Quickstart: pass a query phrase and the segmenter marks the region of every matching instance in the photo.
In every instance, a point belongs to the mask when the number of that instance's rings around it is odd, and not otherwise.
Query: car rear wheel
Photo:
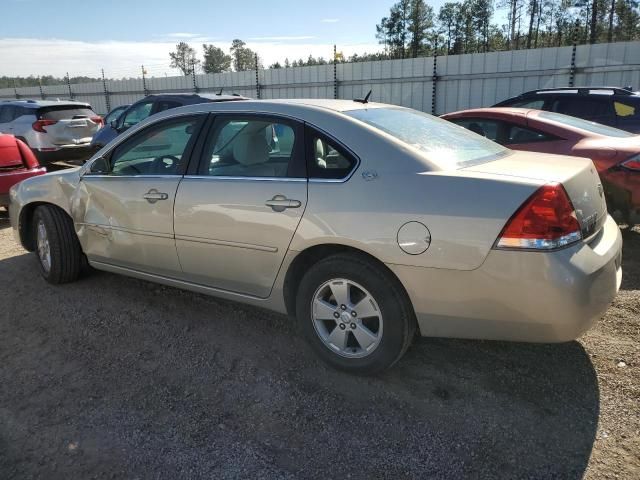
[[[308,341],[321,358],[335,368],[355,373],[368,374],[376,373],[390,367],[400,359],[408,347],[415,333],[416,323],[412,309],[400,285],[391,275],[382,268],[367,260],[351,254],[339,254],[324,259],[311,267],[301,281],[296,301],[296,313],[301,330]]]
[[[45,205],[37,207],[33,216],[33,237],[35,241],[35,251],[42,276],[49,282],[53,284],[67,283],[78,279],[83,263],[83,254],[70,218],[61,210],[57,207]]]

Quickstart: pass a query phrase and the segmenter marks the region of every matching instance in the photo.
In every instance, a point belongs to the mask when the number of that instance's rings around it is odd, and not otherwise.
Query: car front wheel
[[[313,265],[304,276],[299,287],[296,304],[296,315],[304,335],[320,357],[335,368],[355,373],[373,374],[390,367],[402,357],[414,336],[416,323],[412,309],[398,281],[381,267],[364,258],[349,254],[338,254],[327,258]]]
[[[78,279],[83,263],[83,255],[74,229],[72,220],[59,208],[47,204],[36,208],[33,217],[33,237],[35,241],[35,251],[42,276],[49,282],[53,284],[67,283]]]

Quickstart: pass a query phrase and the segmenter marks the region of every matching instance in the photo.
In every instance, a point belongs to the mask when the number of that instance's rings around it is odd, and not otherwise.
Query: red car
[[[631,214],[640,212],[640,136],[632,133],[578,118],[552,112],[518,108],[483,108],[444,114],[442,118],[448,120],[486,137],[511,149],[585,157],[590,158],[594,163],[602,181],[610,212],[620,210],[628,224],[632,222]]]
[[[9,201],[9,190],[15,184],[25,179],[46,173],[46,168],[41,166],[32,152],[26,144],[11,135],[6,135],[0,134],[0,206],[8,207]]]

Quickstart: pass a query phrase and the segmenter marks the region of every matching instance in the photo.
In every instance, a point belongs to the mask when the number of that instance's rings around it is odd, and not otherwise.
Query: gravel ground
[[[0,289],[3,300],[0,316],[0,478],[86,479],[95,478],[459,478],[640,478],[640,230],[624,230],[624,280],[620,294],[599,325],[575,343],[544,345],[420,338],[396,367],[379,377],[361,379],[328,369],[309,352],[287,318],[254,308],[96,271],[75,284],[53,287],[39,278],[34,258],[14,243],[7,219],[0,219]]]

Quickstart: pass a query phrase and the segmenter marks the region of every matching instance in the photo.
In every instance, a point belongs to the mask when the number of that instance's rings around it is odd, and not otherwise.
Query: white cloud
[[[104,41],[87,42],[56,39],[0,38],[0,76],[52,75],[62,78],[68,71],[71,76],[88,76],[99,77],[101,68],[104,68],[106,76],[112,78],[139,77],[143,63],[150,76],[178,75],[177,71],[169,67],[169,52],[175,48],[175,41],[164,40],[140,42]],[[333,53],[333,44],[290,41],[292,43],[284,43],[271,37],[270,41],[248,41],[247,46],[257,52],[263,64],[267,66],[277,61],[282,63],[286,57],[291,61],[309,56],[331,58]],[[375,52],[382,48],[376,42],[347,45],[339,45],[338,50],[348,56],[354,53]],[[213,41],[214,45],[228,52],[231,42]],[[200,45],[193,44],[201,58],[202,53]]]
[[[315,39],[315,36],[266,36],[264,37],[251,37],[247,40],[263,42],[264,41],[291,41],[306,40]]]
[[[175,33],[169,33],[162,35],[157,35],[159,36],[163,36],[173,38],[185,38],[187,39],[200,37],[203,35],[196,33],[177,32]]]
[[[325,18],[320,21],[323,23],[336,23],[340,21],[340,19],[338,18]]]

